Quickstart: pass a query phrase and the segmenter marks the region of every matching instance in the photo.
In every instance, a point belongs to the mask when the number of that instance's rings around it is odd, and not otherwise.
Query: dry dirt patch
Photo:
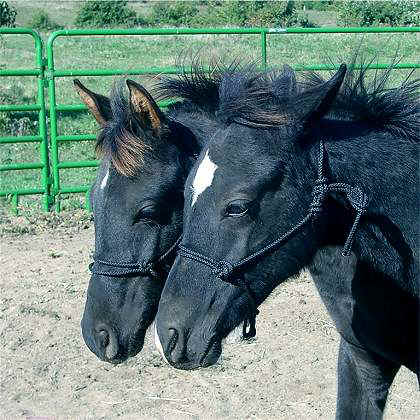
[[[163,362],[154,347],[149,333],[142,353],[117,367],[99,361],[84,345],[79,326],[89,274],[87,269],[93,247],[93,230],[86,218],[81,216],[70,223],[57,219],[40,227],[30,221],[26,234],[15,234],[19,229],[2,226],[3,235],[0,239],[0,286],[2,291],[0,302],[0,417],[18,417],[45,416],[63,418],[111,418],[121,416],[128,418],[315,418],[334,418],[336,384],[336,360],[338,337],[309,278],[304,275],[281,286],[263,306],[257,321],[258,338],[252,342],[226,345],[222,361],[212,368],[191,372],[178,371],[170,368]],[[415,376],[403,369],[397,377],[388,406],[386,419],[403,419],[420,418],[420,399]]]

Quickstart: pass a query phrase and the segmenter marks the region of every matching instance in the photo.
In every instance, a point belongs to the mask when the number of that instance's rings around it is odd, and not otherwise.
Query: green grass
[[[259,36],[245,35],[200,35],[196,36],[130,36],[57,38],[55,46],[55,69],[90,69],[107,68],[128,69],[157,66],[174,66],[182,53],[199,51],[206,56],[242,57],[246,60],[258,60],[260,56],[260,45]],[[389,63],[397,52],[405,62],[416,62],[420,52],[419,34],[314,34],[310,35],[294,34],[274,34],[268,36],[267,53],[269,66],[287,63],[294,65],[326,64],[329,58],[338,63],[347,60],[362,42],[365,53],[379,56],[381,62]],[[30,68],[35,61],[33,42],[28,36],[3,36],[0,42],[0,68]],[[59,134],[72,134],[95,133],[98,127],[88,113],[60,113],[59,124]],[[0,164],[39,161],[40,154],[36,144],[23,145],[0,145]],[[0,172],[0,190],[22,187],[28,188],[41,186],[39,170]],[[95,159],[92,142],[60,143],[60,160]],[[95,169],[66,169],[60,171],[61,186],[89,185],[94,179]],[[76,104],[81,103],[72,86],[72,78],[57,79],[57,104]],[[36,98],[36,79],[32,77],[2,77],[2,88],[22,87],[26,96]],[[61,25],[67,25],[75,4],[67,2],[54,3],[48,2],[48,10],[52,19]],[[108,94],[116,77],[79,77],[91,90]],[[44,7],[38,1],[34,8],[30,2],[15,2],[20,10],[18,24],[24,25],[33,10]],[[64,207],[82,207],[84,197],[69,197]],[[148,87],[153,86],[153,77],[129,76]],[[407,70],[395,71],[393,83],[397,84],[408,74]],[[11,134],[0,131],[0,136]],[[324,19],[330,23],[331,15]],[[45,41],[49,34],[42,34]]]

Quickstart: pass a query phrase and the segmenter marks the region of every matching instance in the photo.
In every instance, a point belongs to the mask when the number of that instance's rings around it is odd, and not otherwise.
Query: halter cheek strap
[[[313,198],[307,215],[293,227],[281,236],[261,249],[242,259],[235,263],[223,260],[216,260],[210,257],[206,256],[183,245],[179,245],[178,255],[190,259],[210,267],[214,276],[224,281],[243,289],[248,298],[249,304],[249,311],[244,324],[244,338],[249,338],[254,337],[256,333],[255,326],[255,319],[258,312],[255,297],[249,285],[246,281],[242,272],[245,266],[256,263],[260,259],[278,249],[311,220],[316,220],[321,214],[325,200],[330,192],[339,192],[344,193],[347,199],[356,212],[356,216],[342,251],[343,256],[349,256],[354,241],[354,237],[362,215],[366,210],[368,203],[368,198],[359,188],[343,183],[332,183],[328,184],[323,172],[325,151],[322,139],[320,143],[318,163],[318,176],[313,188]],[[246,329],[249,324],[249,330]]]
[[[89,265],[89,268],[92,273],[112,277],[124,277],[138,275],[147,275],[155,279],[160,279],[159,272],[161,266],[175,251],[181,241],[181,237],[179,237],[173,245],[156,259],[141,263],[130,263],[114,261],[106,261],[94,258],[94,262]]]

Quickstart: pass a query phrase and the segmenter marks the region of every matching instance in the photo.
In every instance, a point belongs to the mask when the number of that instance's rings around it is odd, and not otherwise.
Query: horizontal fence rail
[[[51,203],[55,201],[55,210],[60,211],[60,194],[86,193],[86,207],[89,208],[89,185],[71,186],[61,186],[60,170],[95,167],[100,163],[96,160],[60,161],[59,156],[60,144],[71,142],[94,141],[97,136],[90,134],[75,134],[67,135],[59,134],[58,125],[59,113],[84,111],[88,108],[82,105],[57,104],[56,83],[58,78],[93,76],[178,74],[183,70],[179,67],[145,67],[133,69],[111,69],[107,68],[95,69],[55,69],[55,46],[60,39],[69,37],[108,36],[137,36],[141,37],[158,36],[211,35],[254,35],[259,38],[261,67],[265,69],[270,64],[267,52],[267,37],[291,34],[324,34],[411,33],[420,32],[420,27],[396,27],[336,28],[326,27],[324,28],[231,28],[145,29],[83,30],[61,30],[53,32],[48,39],[46,47],[46,57],[44,57],[42,41],[37,33],[30,29],[0,29],[0,33],[30,34],[34,37],[36,49],[36,69],[0,70],[0,76],[38,76],[38,104],[17,106],[18,105],[0,106],[0,111],[30,111],[39,112],[40,131],[38,136],[10,137],[0,138],[0,145],[11,143],[40,142],[41,164],[26,163],[7,165],[8,170],[42,169],[42,188],[0,192],[0,195],[12,195],[17,206],[17,195],[32,194],[44,194],[43,208],[48,209]],[[49,112],[50,118],[49,155],[48,151],[44,89],[48,86]],[[334,70],[338,66],[317,64],[306,66],[294,66],[295,70]],[[420,68],[420,63],[400,63],[392,66],[401,69],[409,69]],[[390,64],[378,64],[369,66],[374,69],[388,68]],[[161,108],[167,106],[169,101],[160,103]],[[0,165],[0,171],[6,170]]]

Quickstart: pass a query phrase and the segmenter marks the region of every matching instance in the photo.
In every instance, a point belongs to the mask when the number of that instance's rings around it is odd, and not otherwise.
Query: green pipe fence
[[[48,39],[46,47],[46,58],[44,58],[42,41],[37,33],[30,29],[0,29],[0,33],[28,34],[34,36],[36,49],[36,69],[0,70],[0,76],[38,76],[38,104],[17,106],[0,106],[0,111],[26,110],[39,112],[40,127],[39,136],[11,137],[0,138],[0,144],[28,142],[40,142],[41,164],[26,163],[0,166],[0,171],[7,170],[42,169],[42,189],[18,189],[11,191],[1,191],[0,195],[13,195],[13,203],[17,206],[18,196],[28,194],[44,194],[43,208],[47,210],[54,201],[56,210],[60,211],[60,194],[86,193],[86,207],[89,208],[89,186],[61,186],[60,170],[95,167],[100,163],[96,160],[60,161],[59,154],[60,144],[70,142],[93,141],[97,137],[90,134],[60,135],[58,131],[58,115],[63,112],[74,112],[87,110],[84,105],[57,104],[56,81],[60,78],[86,76],[142,75],[165,74],[180,74],[181,67],[146,67],[134,69],[56,69],[54,52],[55,46],[60,38],[98,36],[137,36],[141,37],[160,36],[211,35],[254,35],[260,39],[260,50],[261,68],[267,68],[269,61],[267,51],[267,38],[271,36],[294,34],[326,34],[373,33],[409,33],[420,32],[420,27],[365,27],[337,28],[327,27],[323,28],[230,28],[146,29],[82,30],[61,30],[53,32]],[[45,108],[44,87],[48,87],[49,110],[50,118],[49,155],[45,119]],[[295,70],[332,70],[338,67],[331,65],[312,65],[308,66],[295,66]],[[401,69],[409,69],[420,68],[419,63],[398,63],[395,67]],[[388,68],[388,64],[371,65],[372,69]],[[163,102],[159,106],[166,107],[169,102]],[[51,176],[48,174],[51,166]]]
[[[16,136],[0,137],[0,144],[27,143],[31,143],[35,142],[40,144],[40,163],[21,163],[0,165],[0,172],[3,176],[4,171],[11,171],[33,169],[41,169],[41,185],[39,188],[23,189],[18,186],[12,190],[0,190],[0,196],[11,196],[13,208],[16,214],[17,212],[19,197],[23,195],[42,194],[42,206],[44,210],[48,211],[52,199],[50,191],[50,183],[51,185],[47,134],[46,121],[46,113],[44,91],[44,77],[45,61],[42,41],[38,33],[32,29],[20,28],[0,28],[0,35],[23,35],[33,37],[35,48],[35,69],[28,69],[0,70],[0,76],[37,76],[37,100],[36,104],[26,105],[0,105],[0,112],[32,111],[38,113],[39,133],[37,136]]]

